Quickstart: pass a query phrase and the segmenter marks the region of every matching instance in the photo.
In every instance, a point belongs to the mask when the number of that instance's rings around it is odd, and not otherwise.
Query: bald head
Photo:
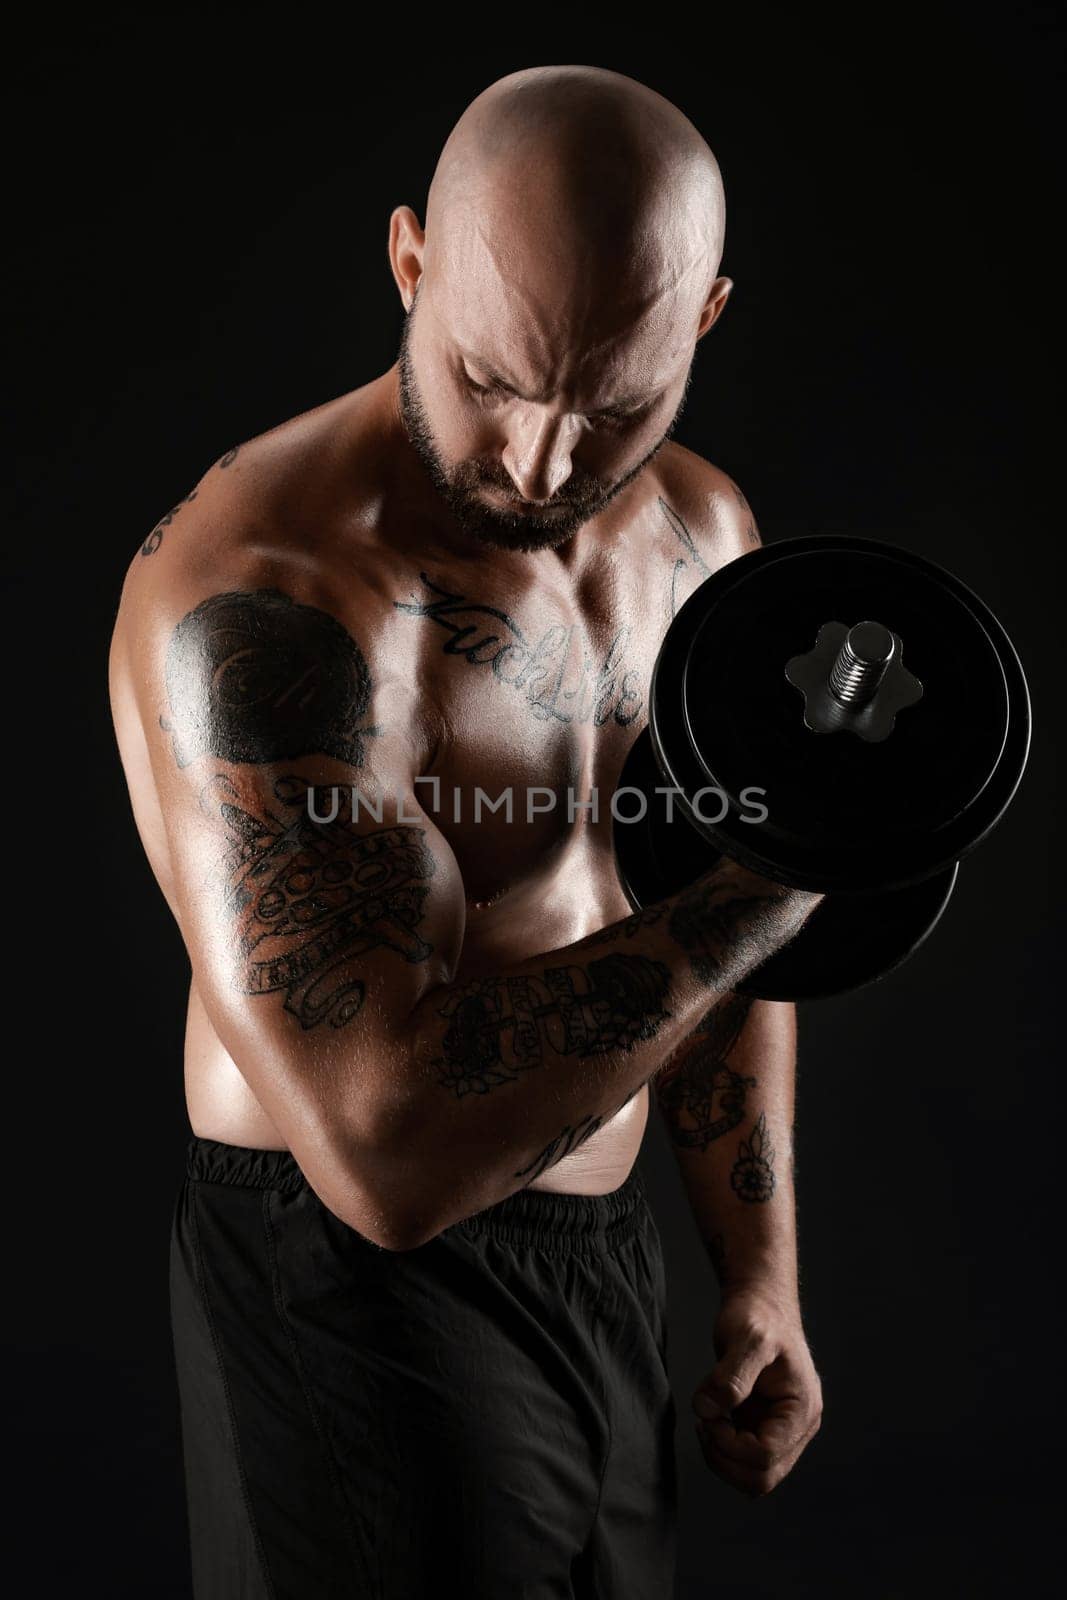
[[[438,489],[467,529],[492,542],[526,550],[564,542],[634,478],[666,440],[681,410],[697,341],[718,319],[732,284],[717,276],[724,236],[724,202],[718,164],[703,138],[677,107],[634,79],[592,66],[530,68],[498,80],[473,101],[450,132],[433,174],[424,228],[409,207],[398,207],[391,220],[390,258],[409,313],[398,368],[400,418]]]
[[[558,284],[560,271],[573,291],[573,280],[616,283],[616,293],[662,292],[668,285],[687,286],[693,296],[705,294],[715,278],[722,255],[725,213],[721,175],[713,153],[687,116],[658,93],[628,77],[591,66],[529,68],[498,80],[473,101],[454,127],[440,155],[426,203],[427,274],[481,248],[506,263],[521,251],[535,251]]]

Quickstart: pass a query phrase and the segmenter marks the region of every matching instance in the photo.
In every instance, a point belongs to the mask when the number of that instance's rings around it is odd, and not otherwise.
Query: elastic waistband
[[[633,1234],[648,1207],[645,1189],[639,1170],[634,1168],[618,1189],[599,1195],[568,1194],[527,1188],[514,1193],[503,1200],[457,1224],[451,1229],[470,1237],[491,1236],[513,1242],[533,1242],[545,1248],[572,1251],[579,1249],[608,1250],[620,1245]]]
[[[250,1148],[194,1136],[187,1145],[186,1173],[188,1178],[197,1181],[294,1192],[309,1186],[304,1175],[290,1151]]]
[[[598,1196],[523,1189],[444,1231],[474,1237],[487,1235],[572,1248],[584,1245],[605,1250],[621,1243],[633,1233],[648,1206],[643,1179],[635,1166],[619,1188]],[[310,1186],[290,1151],[253,1149],[194,1136],[187,1146],[186,1177],[195,1181],[295,1192]]]

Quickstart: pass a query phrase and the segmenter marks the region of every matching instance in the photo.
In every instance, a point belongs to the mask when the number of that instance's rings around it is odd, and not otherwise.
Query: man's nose
[[[514,421],[503,456],[503,463],[523,498],[536,504],[550,500],[571,474],[571,453],[578,434],[578,419],[572,415],[550,416],[534,407],[530,407]]]

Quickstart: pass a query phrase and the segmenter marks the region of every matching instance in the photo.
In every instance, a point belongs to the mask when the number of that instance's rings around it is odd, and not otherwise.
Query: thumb
[[[747,1398],[766,1363],[762,1344],[728,1350],[696,1390],[692,1404],[697,1416],[710,1421],[727,1413]]]

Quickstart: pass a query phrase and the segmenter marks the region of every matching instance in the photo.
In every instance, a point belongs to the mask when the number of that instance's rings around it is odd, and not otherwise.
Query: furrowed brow
[[[470,363],[483,372],[490,381],[506,389],[517,397],[536,403],[536,397],[528,396],[509,378],[500,373],[492,362],[474,353],[463,350],[462,354]],[[627,408],[638,408],[652,399],[652,394],[636,393],[617,398],[587,415],[595,415]]]

